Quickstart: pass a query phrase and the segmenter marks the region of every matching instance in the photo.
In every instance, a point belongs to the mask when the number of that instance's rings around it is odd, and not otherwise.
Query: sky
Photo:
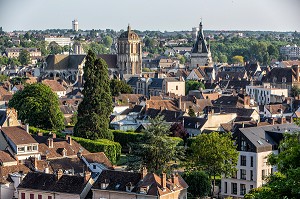
[[[71,29],[73,19],[77,19],[79,23],[79,29],[85,30],[98,29],[113,29],[115,30],[126,29],[129,23],[133,29],[142,30],[176,31],[185,30],[190,30],[198,25],[202,17],[204,30],[259,30],[264,31],[268,30],[273,31],[296,31],[300,32],[300,0],[184,0],[89,0],[0,0],[0,25],[4,31],[23,30],[67,29]]]

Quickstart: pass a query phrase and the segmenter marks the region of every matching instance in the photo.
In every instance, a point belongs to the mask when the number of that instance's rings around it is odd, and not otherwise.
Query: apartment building
[[[272,125],[256,127],[244,128],[240,128],[237,132],[233,134],[234,139],[236,140],[237,148],[239,152],[239,157],[237,167],[237,171],[231,178],[227,177],[223,177],[221,180],[221,195],[225,197],[230,196],[234,198],[241,198],[252,189],[255,188],[260,187],[266,183],[265,178],[269,175],[276,171],[276,167],[267,164],[267,156],[272,153],[278,154],[278,147],[280,142],[283,138],[283,134],[287,132],[295,132],[300,130],[300,128],[293,124],[280,124],[276,125]]]

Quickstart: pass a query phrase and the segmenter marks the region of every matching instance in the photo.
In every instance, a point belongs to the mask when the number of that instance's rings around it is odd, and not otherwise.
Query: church
[[[117,54],[101,54],[96,56],[105,60],[108,66],[110,78],[116,78],[127,79],[132,76],[136,76],[140,74],[142,70],[142,42],[139,36],[133,31],[131,29],[130,25],[128,25],[127,31],[123,32],[119,37],[117,43]],[[61,78],[65,80],[68,80],[74,84],[78,81],[82,81],[83,69],[85,62],[85,54],[73,54],[65,55],[61,54],[59,55],[49,55],[46,59],[41,70],[41,74],[40,76],[42,79],[47,78]]]
[[[203,29],[202,20],[199,25],[199,30],[195,44],[193,46],[191,56],[191,69],[197,68],[201,66],[212,66],[212,59],[210,49],[210,47],[207,41],[204,36]]]

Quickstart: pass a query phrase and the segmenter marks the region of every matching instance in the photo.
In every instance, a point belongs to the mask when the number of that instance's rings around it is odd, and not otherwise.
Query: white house
[[[263,105],[270,104],[271,100],[271,95],[278,96],[288,97],[288,89],[275,88],[271,88],[270,85],[271,84],[265,84],[262,86],[246,86],[246,93],[253,99],[259,104],[257,105]]]
[[[271,167],[273,166],[267,164],[267,156],[272,153],[278,154],[278,146],[280,141],[283,137],[283,133],[287,131],[292,132],[299,131],[300,129],[299,127],[293,124],[280,124],[276,125],[272,125],[257,127],[244,128],[240,128],[238,132],[234,133],[233,137],[236,141],[238,147],[237,148],[239,152],[239,157],[237,165],[237,173],[230,178],[228,177],[223,177],[221,180],[221,195],[225,197],[232,197],[241,198],[252,189],[255,188],[260,187],[266,183],[265,177],[276,171],[276,167]]]

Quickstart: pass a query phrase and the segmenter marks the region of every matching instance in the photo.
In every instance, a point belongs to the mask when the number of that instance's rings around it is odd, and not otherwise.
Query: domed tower
[[[118,55],[117,57],[118,67],[121,75],[134,75],[139,74],[141,73],[142,61],[142,53],[141,40],[137,34],[131,30],[131,28],[129,24],[127,30],[127,31],[123,32],[118,39]]]

